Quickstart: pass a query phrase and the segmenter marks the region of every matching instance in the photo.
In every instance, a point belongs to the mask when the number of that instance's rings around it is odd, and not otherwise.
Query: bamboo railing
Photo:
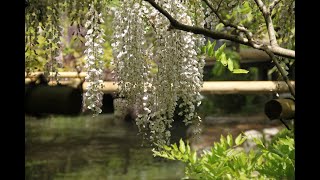
[[[201,87],[201,92],[205,94],[259,94],[278,93],[289,92],[288,87],[284,81],[205,81],[202,88]],[[83,79],[86,75],[86,72],[82,72],[79,74],[76,72],[59,72],[59,78],[73,78],[70,80],[64,81],[60,81],[61,84],[66,85],[75,86],[80,83],[79,77]],[[106,93],[116,92],[118,87],[114,82],[110,81],[105,81],[102,90],[105,94]],[[25,83],[28,84],[38,76],[41,72],[31,74],[25,78]],[[84,81],[83,86],[83,90],[86,91],[87,89],[88,83]],[[48,85],[55,85],[58,84],[54,81],[50,81]],[[291,81],[292,85],[295,86],[295,81]],[[51,73],[50,76],[53,77],[55,73]]]

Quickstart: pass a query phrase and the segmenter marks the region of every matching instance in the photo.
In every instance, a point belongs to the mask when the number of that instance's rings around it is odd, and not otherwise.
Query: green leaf
[[[233,143],[233,140],[231,135],[229,135],[231,134],[227,135],[227,142],[230,147],[232,147]]]
[[[223,23],[218,23],[220,24],[216,25],[215,29],[218,31],[223,30],[221,29],[225,26],[224,25]]]
[[[201,49],[201,53],[204,54],[206,53],[206,46],[202,46]]]
[[[249,2],[245,1],[247,2],[244,2],[243,6],[240,10],[241,13],[243,14],[247,14],[251,12],[251,8],[249,4]]]
[[[172,148],[166,145],[163,146],[163,147],[166,151],[170,151]]]
[[[228,69],[232,72],[234,68],[233,63],[233,62],[229,57],[227,61],[228,63]]]
[[[211,44],[210,42],[209,40],[206,46],[207,50],[207,54],[209,57],[213,57],[214,55],[214,50],[216,43],[216,41],[213,41]]]
[[[235,140],[236,145],[238,146],[242,144],[247,138],[248,137],[243,137],[242,134],[239,134]]]
[[[242,69],[233,69],[232,73],[237,74],[245,74],[249,72],[248,70]]]
[[[176,143],[170,146],[172,146],[174,150],[175,151],[179,151]]]
[[[225,66],[229,65],[228,64],[227,57],[226,59],[226,54],[224,53],[222,53],[220,57],[220,62]]]
[[[213,41],[211,44],[214,50],[216,43],[216,41]]]
[[[220,142],[222,145],[226,144],[226,138],[221,134],[220,138]]]
[[[265,147],[261,139],[259,138],[253,138],[253,140],[256,144],[256,145],[262,149],[266,148]]]
[[[214,53],[213,48],[212,44],[211,46],[210,44],[208,48],[208,53],[207,53],[209,57],[212,57]]]
[[[225,152],[227,152],[226,155],[227,157],[231,157],[239,153],[239,151],[237,151],[234,149],[229,149]]]
[[[220,47],[219,47],[215,53],[215,57],[218,59],[220,59],[220,57],[224,50],[226,46],[226,43],[225,43]]]
[[[191,156],[191,163],[196,163],[197,159],[197,155],[196,151],[194,151]]]
[[[226,17],[228,20],[232,18],[232,15],[226,14]]]
[[[181,138],[179,142],[180,144],[179,148],[182,153],[185,153],[186,149],[185,148],[185,144]]]
[[[186,146],[187,152],[187,154],[190,154],[191,150],[188,142]]]
[[[242,134],[240,134],[236,137],[235,141],[236,145],[239,145],[242,137]]]

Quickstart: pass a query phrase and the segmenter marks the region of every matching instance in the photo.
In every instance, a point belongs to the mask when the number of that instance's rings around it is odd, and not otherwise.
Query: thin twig
[[[288,130],[291,130],[287,124],[282,120],[284,119],[280,119],[280,120],[285,126]]]
[[[272,21],[271,15],[271,11],[269,11],[269,7],[268,9],[261,0],[254,0],[257,5],[262,13],[265,20],[265,22],[267,26],[269,38],[271,46],[278,46],[277,39],[276,39],[274,27]]]
[[[274,8],[281,0],[276,0],[272,1],[269,5],[269,12],[271,13]]]
[[[220,1],[219,5],[216,11],[211,4],[206,0],[203,0],[206,4],[212,11],[217,17],[222,24],[224,24],[225,27],[231,27],[240,31],[244,33],[246,36],[249,42],[249,43],[253,44],[252,39],[254,38],[252,38],[253,36],[251,32],[246,28],[244,26],[240,26],[229,23],[223,20],[223,19],[218,12],[218,10],[220,6],[220,3],[223,1]]]
[[[216,10],[218,12],[223,0],[220,0],[220,1]]]
[[[295,90],[290,82],[289,78],[288,77],[283,69],[275,56],[269,49],[265,49],[264,51],[268,54],[273,62],[276,66],[281,75],[288,86],[289,89],[293,97],[295,97]]]

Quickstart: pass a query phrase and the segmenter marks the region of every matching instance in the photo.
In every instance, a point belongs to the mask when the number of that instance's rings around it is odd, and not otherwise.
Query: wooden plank
[[[205,81],[202,88],[201,89],[201,93],[208,94],[261,94],[278,93],[289,92],[288,88],[285,82],[281,81]],[[105,81],[104,86],[102,90],[105,93],[117,92],[117,85],[110,81]],[[69,85],[73,85],[80,82],[72,81],[60,81],[61,84]],[[84,91],[88,90],[87,89],[88,83],[84,81],[83,86]],[[51,81],[48,85],[55,85],[56,83],[55,81]],[[31,80],[27,78],[26,77],[25,81],[27,85]],[[291,81],[292,85],[294,86],[295,85],[295,81]]]

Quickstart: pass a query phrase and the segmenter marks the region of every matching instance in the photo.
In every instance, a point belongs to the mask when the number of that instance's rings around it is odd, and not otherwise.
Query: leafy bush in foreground
[[[161,146],[161,150],[153,149],[154,156],[162,157],[167,159],[176,160],[186,163],[185,172],[186,176],[185,179],[294,179],[295,163],[295,150],[293,133],[287,130],[284,130],[278,134],[282,136],[275,136],[270,144],[263,143],[261,139],[254,139],[256,146],[257,144],[257,149],[253,149],[248,153],[240,146],[246,141],[247,137],[242,134],[238,135],[234,140],[232,136],[228,135],[225,137],[221,135],[220,142],[215,142],[213,146],[210,150],[204,150],[202,154],[198,155],[196,151],[191,150],[188,142],[186,143],[181,139],[178,146],[176,143],[169,146]]]

